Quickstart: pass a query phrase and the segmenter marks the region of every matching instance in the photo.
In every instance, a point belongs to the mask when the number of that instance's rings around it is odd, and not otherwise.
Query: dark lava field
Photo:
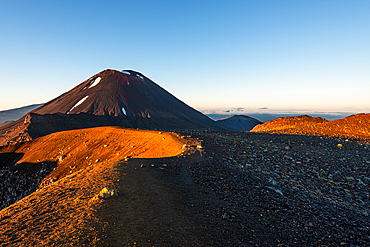
[[[369,214],[370,196],[369,192],[370,180],[370,146],[368,141],[328,137],[234,132],[213,132],[191,132],[192,136],[202,139],[206,151],[204,155],[206,159],[201,162],[190,165],[189,170],[193,178],[197,183],[206,188],[225,202],[225,207],[216,209],[219,216],[225,220],[235,222],[246,235],[241,237],[239,244],[314,246],[367,246],[370,242],[370,227]]]

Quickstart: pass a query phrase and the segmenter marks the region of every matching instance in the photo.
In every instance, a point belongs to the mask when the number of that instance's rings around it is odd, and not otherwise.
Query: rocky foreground
[[[192,135],[201,137],[207,151],[205,160],[199,163],[191,164],[188,169],[196,182],[211,191],[227,203],[228,207],[220,209],[220,217],[227,221],[236,222],[245,233],[245,244],[312,246],[368,246],[370,242],[370,189],[370,146],[368,141],[323,137],[317,137],[271,134],[204,132],[193,132]]]
[[[24,228],[24,207],[21,203],[3,210],[0,216],[0,245],[14,244],[20,246],[31,245],[39,239],[30,239],[39,234],[35,229],[40,228],[44,245],[75,244],[89,246],[89,239],[94,238],[93,246],[115,246],[119,244],[149,246],[370,246],[370,190],[370,143],[366,140],[359,140],[327,137],[235,132],[191,131],[180,134],[201,140],[201,149],[189,146],[193,151],[171,158],[155,159],[135,159],[115,165],[116,172],[112,175],[104,175],[104,179],[93,179],[88,169],[79,174],[97,185],[92,186],[77,177],[56,182],[55,186],[74,186],[73,193],[63,187],[58,190],[57,204],[53,199],[53,184],[38,192],[41,198],[45,193],[45,201],[31,197],[23,202],[34,215],[32,219],[37,227]],[[85,213],[83,207],[96,204],[91,199],[107,184],[122,192],[120,196],[101,202],[98,206],[88,206]],[[77,225],[72,222],[68,225],[58,225],[54,219],[64,222],[61,216],[68,212],[67,198],[83,218],[89,216],[82,228],[77,213],[74,218]],[[44,211],[42,203],[46,202],[56,208],[40,214],[33,210],[32,200],[38,201],[37,207]],[[87,167],[101,177],[107,170],[102,164]],[[89,225],[89,221],[103,224]],[[38,224],[49,224],[47,228]],[[49,229],[60,229],[62,236],[58,231]],[[64,231],[67,226],[70,234]],[[84,195],[77,194],[86,190]],[[57,210],[64,210],[62,214]]]

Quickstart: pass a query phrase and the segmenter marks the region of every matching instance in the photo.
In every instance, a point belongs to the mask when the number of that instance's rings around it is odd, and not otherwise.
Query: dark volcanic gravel
[[[370,190],[370,148],[369,141],[336,138],[241,132],[192,131],[181,133],[185,136],[195,137],[202,141],[202,147],[198,147],[202,156],[188,156],[185,151],[182,156],[152,161],[154,166],[141,167],[137,160],[138,170],[133,169],[127,174],[136,174],[131,180],[146,178],[131,171],[147,171],[148,177],[161,184],[171,192],[173,203],[190,221],[195,222],[198,228],[190,225],[180,231],[182,238],[176,239],[174,235],[164,236],[178,242],[185,241],[189,232],[205,237],[196,246],[370,246]],[[37,169],[27,174],[2,166],[0,170],[0,208],[4,207],[35,190],[42,178],[52,171],[55,164],[40,164]],[[162,187],[155,192],[167,198]],[[148,183],[146,191],[153,193],[153,187]],[[158,219],[158,224],[165,223],[164,219]],[[133,212],[146,213],[137,208]],[[199,234],[194,229],[204,229]],[[162,203],[163,208],[168,207],[167,203]],[[114,230],[111,237],[117,237]],[[141,188],[141,184],[137,182],[137,188]],[[187,224],[179,222],[180,227]],[[159,246],[178,246],[169,244]],[[159,228],[153,224],[155,230]],[[170,220],[171,214],[167,211]]]
[[[227,221],[235,222],[245,234],[243,242],[247,245],[302,246],[370,246],[370,230],[369,211],[370,197],[369,193],[370,177],[370,147],[369,142],[361,140],[352,140],[336,138],[236,132],[195,132],[184,133],[202,139],[206,152],[202,152],[206,159],[189,165],[188,169],[193,178],[197,183],[211,191],[222,200],[226,202],[226,206],[219,210],[219,217]]]
[[[53,162],[46,161],[38,164],[32,164],[32,171],[27,171],[27,167],[22,167],[18,169],[13,164],[10,168],[6,166],[0,167],[0,210],[12,204],[34,192],[41,186],[40,183],[57,165]],[[4,157],[0,155],[0,158],[6,159]]]

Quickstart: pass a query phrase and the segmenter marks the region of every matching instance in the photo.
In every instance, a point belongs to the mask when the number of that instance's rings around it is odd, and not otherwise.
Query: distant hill
[[[279,133],[292,131],[296,131],[299,129],[304,129],[308,127],[308,126],[312,126],[319,123],[327,122],[329,121],[325,119],[320,117],[313,117],[306,115],[301,115],[303,116],[287,117],[280,117],[273,120],[267,122],[261,125],[257,126],[253,129],[253,132],[272,132]]]
[[[217,120],[217,122],[225,127],[230,131],[249,131],[253,129],[256,125],[262,124],[262,122],[254,118],[248,116],[242,115],[234,115],[223,119]]]
[[[362,139],[370,139],[370,114],[361,113],[361,114],[352,115],[342,119],[330,121],[319,117],[313,117],[305,115],[293,117],[286,117],[278,118],[255,127],[250,131],[253,132],[278,133],[287,134],[327,136],[331,136],[351,138]]]
[[[335,112],[331,113],[321,112],[303,113],[297,112],[273,113],[255,113],[251,112],[239,113],[214,113],[205,113],[208,111],[204,111],[204,114],[216,121],[222,119],[223,119],[231,115],[246,115],[250,117],[254,118],[262,122],[266,122],[271,121],[277,118],[286,117],[292,117],[305,114],[308,115],[315,117],[321,117],[326,119],[330,121],[335,120],[341,119],[348,116],[359,113],[357,112]]]
[[[30,105],[18,108],[1,111],[0,112],[0,124],[5,122],[8,121],[14,121],[18,119],[26,114],[31,111],[43,105],[41,104],[32,104],[34,105]]]

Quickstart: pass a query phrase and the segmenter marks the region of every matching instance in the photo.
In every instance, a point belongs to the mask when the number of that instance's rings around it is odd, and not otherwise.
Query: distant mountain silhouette
[[[58,131],[103,126],[120,126],[130,128],[153,129],[203,129],[226,130],[222,126],[201,113],[182,102],[139,72],[129,70],[119,71],[107,69],[91,77],[67,92],[37,108],[16,121],[0,127],[0,146],[17,142],[29,140]]]
[[[361,114],[352,115],[342,119],[330,121],[319,117],[314,118],[306,115],[294,117],[281,117],[257,126],[252,129],[251,132],[260,132],[275,133],[290,134],[307,135],[330,136],[364,139],[370,139],[370,114],[361,113]]]
[[[0,112],[0,124],[9,121],[13,121],[18,119],[26,114],[31,111],[41,106],[43,104],[35,104],[26,106],[23,107],[17,108],[1,111]]]
[[[217,120],[218,123],[222,125],[230,131],[249,131],[259,124],[262,124],[262,122],[254,118],[248,116],[242,115],[234,115],[223,119]]]

